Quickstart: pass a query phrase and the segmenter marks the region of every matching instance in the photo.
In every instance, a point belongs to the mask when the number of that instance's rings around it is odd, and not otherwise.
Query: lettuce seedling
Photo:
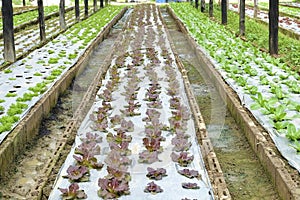
[[[147,170],[148,172],[146,176],[150,179],[159,180],[160,180],[164,177],[167,176],[166,171],[166,169],[162,168],[157,168],[156,170],[150,167],[148,167]]]
[[[152,181],[153,182],[148,183],[145,189],[144,190],[145,193],[148,193],[155,194],[163,192],[163,189]]]
[[[193,161],[194,157],[193,155],[189,156],[188,157],[188,152],[180,152],[180,153],[178,156],[176,153],[172,152],[171,155],[172,161],[177,162],[180,166],[185,167],[186,167]]]
[[[182,187],[186,189],[200,189],[200,187],[196,184],[198,183],[182,183]]]
[[[123,195],[127,195],[130,194],[128,182],[124,180],[120,180],[116,178],[100,178],[98,181],[98,185],[100,188],[98,191],[98,195],[104,199],[114,199],[118,198]]]
[[[193,179],[191,178],[196,178],[200,180],[201,178],[201,174],[199,174],[199,172],[195,170],[183,169],[184,170],[179,170],[178,173],[188,178]]]
[[[84,182],[89,181],[89,171],[87,167],[78,165],[79,166],[74,166],[70,165],[67,170],[67,176],[64,177],[71,179],[69,180],[74,181]]]
[[[174,137],[171,142],[172,144],[173,146],[174,144],[173,150],[178,152],[182,151],[186,151],[189,150],[189,149],[191,146],[192,145],[191,142],[188,141],[188,139],[182,138]]]
[[[295,140],[294,143],[294,145],[288,145],[290,146],[296,150],[298,154],[299,152],[300,154],[300,142],[297,140]]]
[[[106,177],[106,178],[111,179],[111,178],[115,178],[119,180],[125,180],[129,182],[131,179],[130,173],[125,171],[119,170],[121,169],[116,169],[110,166],[107,166],[107,170],[108,174]]]
[[[160,141],[159,138],[151,138],[145,137],[147,138],[143,138],[143,144],[148,151],[151,152],[155,151],[160,152],[162,152],[163,149],[162,148],[160,145]]]
[[[294,141],[299,140],[300,138],[300,129],[297,130],[294,124],[291,123],[287,125],[287,132],[286,137],[291,140]]]
[[[69,186],[70,187],[65,189],[61,188],[57,188],[62,192],[61,196],[63,197],[63,199],[73,200],[80,199],[86,199],[87,197],[87,196],[84,191],[79,189],[79,185],[77,183],[73,183]]]
[[[158,152],[156,151],[150,152],[147,150],[144,151],[140,153],[139,154],[139,159],[138,161],[142,163],[146,163],[151,164],[155,162],[160,161],[158,157]]]
[[[283,121],[285,118],[287,114],[285,110],[285,106],[281,105],[277,106],[279,107],[276,107],[274,112],[272,116],[271,116],[274,122]]]

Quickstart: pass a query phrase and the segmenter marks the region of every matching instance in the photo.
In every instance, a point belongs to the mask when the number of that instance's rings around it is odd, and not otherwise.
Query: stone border
[[[169,31],[165,28],[167,37],[169,41],[176,60],[176,64],[177,64],[182,75],[184,83],[186,93],[189,100],[190,107],[191,107],[195,124],[196,131],[196,135],[200,138],[201,142],[201,153],[204,160],[206,169],[208,173],[209,178],[212,184],[215,199],[230,200],[231,196],[227,187],[222,170],[215,153],[211,142],[208,135],[205,123],[195,97],[193,93],[191,85],[188,78],[187,72],[179,56],[175,46],[171,38]],[[163,21],[164,26],[166,27],[161,12],[159,12],[161,20]],[[173,18],[175,16],[171,15]],[[199,141],[199,139],[196,140]]]
[[[68,70],[36,104],[21,121],[15,128],[7,137],[0,146],[0,178],[5,175],[5,173],[12,165],[16,157],[25,150],[25,146],[37,136],[42,119],[47,116],[53,106],[54,107],[56,105],[59,95],[63,93],[69,86],[80,70],[85,67],[88,60],[90,56],[93,51],[104,39],[108,35],[110,30],[124,14],[128,8],[124,8],[114,19],[105,26],[100,34],[88,48],[85,53],[81,56],[74,66]],[[68,125],[64,134],[66,138],[70,135],[77,126],[83,111],[86,109],[87,103],[83,100],[90,97],[88,96],[95,92],[98,82],[91,84],[94,86],[89,88],[84,97],[74,116],[75,116]],[[59,156],[59,153],[63,148],[67,140],[61,142],[61,148],[57,150],[57,156]],[[100,69],[95,79],[102,75],[107,70]],[[56,163],[55,158],[51,158],[49,165],[54,161],[54,165]],[[41,190],[41,186],[37,186],[36,190]],[[50,172],[53,170],[49,167]]]
[[[204,68],[206,73],[213,82],[218,91],[229,110],[245,134],[252,148],[258,157],[263,166],[269,174],[274,185],[282,199],[295,200],[300,199],[300,182],[296,180],[295,176],[299,176],[295,169],[291,168],[277,150],[276,147],[268,134],[260,124],[254,118],[248,110],[243,107],[236,94],[230,86],[226,84],[223,78],[215,68],[213,64],[205,55],[193,38],[189,34],[182,21],[178,18],[170,7],[167,7],[167,10],[174,19],[182,32],[188,35],[190,45],[196,53],[201,66],[208,66]]]

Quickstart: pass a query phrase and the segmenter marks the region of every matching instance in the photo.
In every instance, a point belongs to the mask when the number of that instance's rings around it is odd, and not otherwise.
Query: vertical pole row
[[[198,9],[199,5],[199,0],[195,0],[195,8]]]
[[[279,8],[279,0],[269,0],[269,51],[271,55],[278,54],[278,26]]]
[[[59,16],[60,28],[61,30],[65,30],[66,26],[65,19],[65,0],[60,0],[59,9]]]
[[[93,11],[96,12],[97,10],[97,0],[93,0]]]
[[[205,10],[205,0],[201,0],[201,12],[204,12]]]
[[[254,16],[252,17],[257,18],[258,8],[258,0],[254,0]]]
[[[84,0],[84,15],[86,19],[88,16],[88,0]]]
[[[79,0],[75,0],[75,13],[76,21],[78,22],[80,18],[79,2]]]
[[[14,37],[13,18],[13,13],[12,0],[5,0],[7,1],[2,1],[2,13],[3,29],[4,49],[4,59],[9,62],[15,62],[16,58],[15,50]]]
[[[245,34],[245,0],[240,0],[239,11],[239,34],[242,36],[246,35]]]
[[[37,0],[38,6],[38,11],[39,17],[38,17],[40,32],[40,38],[41,42],[45,41],[46,39],[45,27],[44,14],[43,0]]]
[[[103,2],[103,0],[100,0],[100,8],[103,8],[104,7]]]
[[[209,0],[209,17],[213,17],[213,0]]]
[[[225,25],[227,24],[227,0],[221,0],[221,6],[222,18],[221,22],[222,21],[221,23]]]

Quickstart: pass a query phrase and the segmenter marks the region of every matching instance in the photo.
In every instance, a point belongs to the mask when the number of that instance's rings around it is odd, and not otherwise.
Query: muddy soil
[[[209,136],[212,142],[223,172],[230,193],[233,199],[239,199],[270,200],[280,199],[266,172],[263,168],[244,135],[227,109],[224,103],[217,92],[212,82],[204,72],[196,58],[196,56],[189,45],[185,36],[182,32],[180,32],[174,21],[163,8],[162,13],[177,51],[185,67],[188,72],[188,76],[198,103],[201,112],[207,126]]]

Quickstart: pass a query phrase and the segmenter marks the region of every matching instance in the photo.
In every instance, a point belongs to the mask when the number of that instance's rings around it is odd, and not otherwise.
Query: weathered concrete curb
[[[10,167],[13,163],[15,158],[24,151],[26,144],[28,143],[37,136],[42,119],[50,112],[51,108],[55,106],[57,102],[59,95],[65,91],[69,86],[72,82],[74,78],[78,75],[79,70],[86,66],[86,64],[90,56],[93,51],[105,37],[113,26],[124,14],[127,9],[128,8],[124,8],[113,20],[104,27],[102,31],[94,41],[88,48],[85,53],[81,56],[76,64],[58,80],[55,84],[36,104],[28,113],[24,118],[8,136],[3,142],[0,146],[0,178],[5,175],[5,173]],[[77,111],[76,115],[77,117],[68,124],[70,125],[66,127],[65,135],[67,137],[77,125],[77,121],[81,115],[81,111]],[[80,110],[84,110],[85,104],[83,103],[80,108]],[[83,98],[83,102],[87,99]],[[89,89],[87,93],[91,92]],[[60,146],[63,147],[64,143]],[[40,186],[36,189],[39,190]],[[93,87],[96,87],[95,83]],[[55,160],[54,158],[51,160]]]
[[[291,168],[277,150],[270,138],[263,128],[254,118],[248,110],[242,106],[236,94],[231,87],[227,85],[222,77],[215,69],[213,63],[207,58],[193,38],[189,34],[182,21],[178,18],[169,6],[167,9],[171,16],[175,19],[177,24],[182,32],[188,35],[190,45],[195,52],[202,67],[203,66],[208,66],[204,68],[207,75],[214,82],[215,86],[223,100],[227,105],[229,110],[245,134],[251,146],[260,160],[260,161],[269,174],[274,185],[282,199],[291,200],[295,200],[300,199],[300,182],[295,179],[295,176],[300,176],[295,170]]]
[[[217,158],[210,140],[207,133],[206,126],[195,97],[192,90],[188,77],[187,72],[177,52],[174,44],[170,36],[168,29],[166,28],[166,34],[171,46],[171,48],[175,56],[176,62],[182,75],[184,82],[185,90],[188,97],[189,101],[192,111],[194,119],[196,131],[196,135],[200,138],[201,153],[204,160],[208,175],[212,184],[215,199],[229,200],[231,197],[225,181],[224,176]],[[161,20],[163,21],[165,28],[166,26],[162,16],[161,12],[159,12]]]

